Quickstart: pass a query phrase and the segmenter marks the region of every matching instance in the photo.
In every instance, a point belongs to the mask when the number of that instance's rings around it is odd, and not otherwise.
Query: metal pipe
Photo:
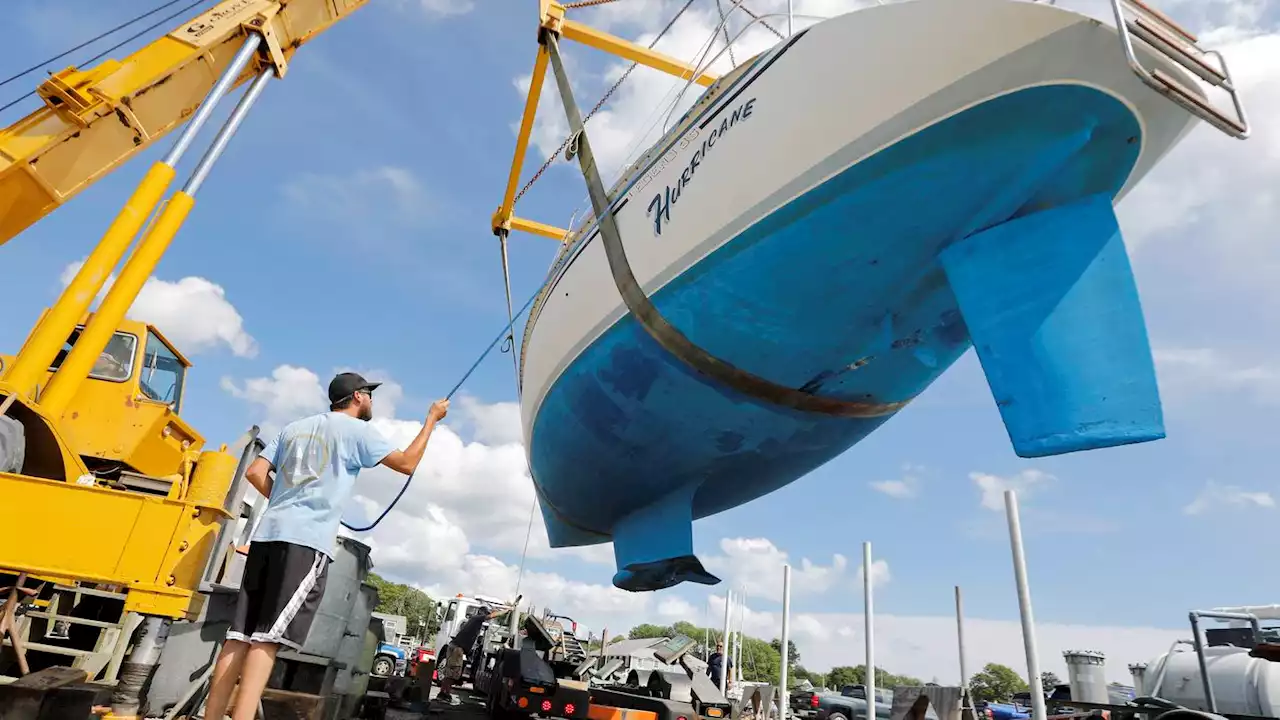
[[[968,677],[966,663],[966,657],[964,637],[962,594],[960,586],[955,586],[955,599],[960,680],[962,707],[971,707],[968,697]]]
[[[162,160],[151,167],[54,305],[35,326],[15,361],[4,378],[15,385],[17,391],[31,397],[35,396],[34,388],[41,381],[61,349],[83,317],[136,236],[163,196],[175,176],[174,168],[212,112],[253,57],[261,41],[259,34],[251,34],[203,100],[192,119],[186,123],[177,142]]]
[[[133,648],[127,660],[121,666],[119,678],[111,696],[112,714],[119,716],[137,716],[143,703],[142,696],[143,690],[159,662],[162,653],[167,641],[172,620],[168,618],[153,616],[145,616],[136,636]]]
[[[1201,614],[1193,611],[1188,614],[1193,634],[1193,642],[1202,679],[1202,683],[1205,694],[1207,710],[1211,713],[1217,713],[1217,706],[1206,658],[1204,651],[1204,642],[1199,622]]]
[[[49,414],[56,416],[64,411],[106,346],[193,207],[195,193],[274,73],[267,71],[257,77],[242,97],[195,169],[184,189],[173,195],[151,228],[137,245],[113,286],[53,377],[41,398],[41,403]]]
[[[730,627],[731,607],[733,594],[732,590],[727,590],[725,600],[723,626],[723,633],[721,637],[721,641],[724,646],[724,650],[721,655],[721,669],[719,681],[719,689],[722,695],[726,692],[728,672],[728,649],[729,651],[728,639]]]
[[[785,720],[789,709],[789,691],[788,682],[789,660],[789,628],[791,565],[784,565],[783,570],[782,623],[781,634],[781,644],[782,650],[779,693],[778,720]]]
[[[1045,720],[1046,716],[1045,701],[1042,682],[1039,670],[1035,631],[1022,538],[1016,493],[1012,490],[1005,490],[1004,495],[1019,604],[1032,706],[1032,720]]]
[[[876,689],[874,643],[874,616],[872,574],[872,553],[870,541],[863,542],[864,607],[865,645],[865,672],[866,720],[876,720]]]
[[[1176,648],[1181,645],[1194,645],[1190,640],[1180,639],[1174,641],[1166,654],[1164,662],[1162,662],[1154,680],[1149,686],[1144,681],[1144,694],[1153,697],[1158,697],[1168,667],[1168,663]]]
[[[792,37],[794,33],[793,26],[793,18],[794,14],[793,9],[793,0],[788,0],[787,5],[788,29],[788,37]]]
[[[267,70],[256,76],[197,165],[182,192],[194,197],[206,179],[214,164],[221,156],[247,114],[275,75],[274,70]]]
[[[196,134],[208,120],[217,102],[221,100],[231,88],[235,81],[253,57],[263,39],[258,33],[251,33],[209,93],[187,125],[189,132],[184,132],[161,162],[174,167],[188,149]]]

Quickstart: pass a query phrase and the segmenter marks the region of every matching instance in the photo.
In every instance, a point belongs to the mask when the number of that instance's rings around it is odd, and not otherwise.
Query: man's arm
[[[439,400],[432,404],[422,428],[414,439],[405,450],[393,450],[382,459],[380,464],[406,475],[412,474],[418,466],[425,452],[426,446],[430,436],[438,422],[446,416],[449,404],[449,400]]]
[[[271,495],[272,481],[268,474],[273,467],[271,463],[264,457],[258,456],[251,464],[246,473],[246,478],[253,487],[264,497],[269,498]]]

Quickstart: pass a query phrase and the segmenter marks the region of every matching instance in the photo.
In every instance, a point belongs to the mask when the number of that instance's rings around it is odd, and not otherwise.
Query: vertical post
[[[971,701],[968,696],[968,679],[964,638],[962,595],[960,586],[955,586],[955,598],[958,648],[960,676],[960,687],[962,692],[961,703],[962,708],[971,707]]]
[[[721,637],[721,641],[724,645],[724,652],[722,653],[721,664],[722,664],[719,683],[719,689],[722,695],[726,692],[727,687],[729,650],[728,639],[730,628],[731,606],[733,593],[731,589],[726,592],[723,625],[723,633]]]
[[[789,687],[788,683],[789,661],[789,625],[791,569],[789,565],[783,565],[782,625],[781,632],[781,664],[779,688],[778,720],[786,720],[789,709]]]
[[[1032,720],[1045,720],[1046,712],[1043,688],[1038,663],[1038,654],[1020,522],[1016,494],[1014,490],[1005,490],[1004,495],[1019,604],[1032,706]]]
[[[864,685],[866,689],[866,720],[876,720],[876,688],[874,646],[874,614],[872,580],[872,554],[870,542],[863,542],[863,549],[865,647],[865,658],[866,668]]]
[[[788,37],[793,36],[793,0],[788,0],[787,4],[788,26]]]
[[[742,683],[742,658],[744,650],[745,593],[741,593],[738,606],[737,641],[735,659],[734,663],[735,669],[735,676],[738,683]]]

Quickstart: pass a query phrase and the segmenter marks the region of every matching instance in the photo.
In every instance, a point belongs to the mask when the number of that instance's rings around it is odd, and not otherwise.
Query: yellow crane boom
[[[110,59],[86,70],[70,67],[49,77],[36,89],[45,105],[9,127],[0,129],[0,245],[6,242],[190,118],[251,33],[259,34],[278,77],[283,75],[296,49],[365,4],[364,0],[226,0],[120,61]],[[253,63],[237,76],[235,86],[260,73],[261,63]]]

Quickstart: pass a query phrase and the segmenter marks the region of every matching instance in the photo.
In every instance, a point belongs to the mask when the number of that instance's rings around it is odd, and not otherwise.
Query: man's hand
[[[432,404],[428,412],[427,420],[430,422],[438,422],[444,418],[447,414],[450,403],[449,399],[441,399]]]

